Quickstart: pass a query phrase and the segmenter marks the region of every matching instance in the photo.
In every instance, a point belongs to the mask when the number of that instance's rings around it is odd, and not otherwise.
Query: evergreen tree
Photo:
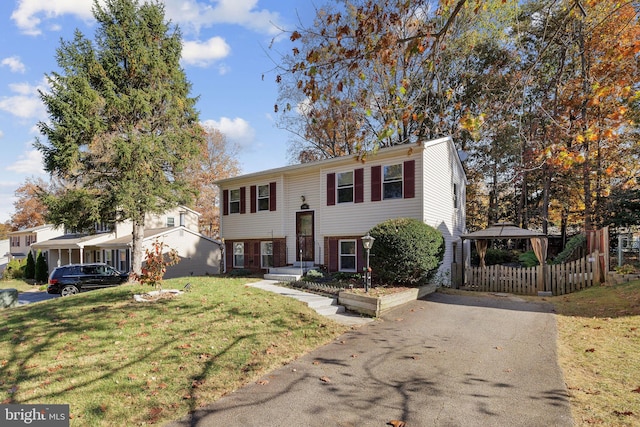
[[[35,268],[35,279],[36,283],[47,283],[48,279],[48,266],[43,254],[41,251],[39,251],[36,259]]]
[[[34,279],[35,275],[35,261],[33,255],[31,251],[29,251],[26,262],[24,273],[24,278],[28,280],[30,280]]]
[[[182,46],[180,30],[164,21],[164,4],[158,1],[139,4],[137,0],[107,0],[103,2],[94,1],[93,12],[97,22],[95,40],[91,41],[77,30],[72,41],[62,41],[56,56],[61,71],[46,76],[52,90],[39,93],[49,113],[49,121],[39,123],[39,131],[47,140],[37,140],[36,147],[42,152],[46,170],[65,183],[65,188],[45,198],[50,222],[87,230],[96,222],[117,222],[130,220],[133,225],[132,246],[132,272],[140,275],[142,263],[142,243],[146,213],[161,213],[170,207],[189,202],[193,195],[183,171],[194,161],[204,141],[195,106],[197,99],[189,96],[191,86],[179,64]]]

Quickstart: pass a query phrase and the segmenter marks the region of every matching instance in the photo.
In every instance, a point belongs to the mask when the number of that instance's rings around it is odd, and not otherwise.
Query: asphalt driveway
[[[186,419],[170,423],[170,427],[187,426],[383,426],[393,420],[405,421],[407,427],[436,426],[571,426],[572,422],[566,388],[557,362],[555,319],[548,304],[526,302],[510,296],[461,296],[436,293],[423,300],[412,302],[390,312],[380,320],[360,327],[249,385],[196,412]]]

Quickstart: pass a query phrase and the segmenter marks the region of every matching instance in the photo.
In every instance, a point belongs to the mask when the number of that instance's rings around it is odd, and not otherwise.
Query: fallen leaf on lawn
[[[320,363],[319,361],[315,360],[311,363],[314,365],[319,365]]]
[[[399,322],[405,320],[402,318],[396,318],[395,321]]]
[[[415,356],[411,356],[412,359],[414,360],[418,360],[419,358],[420,357],[413,355]]]
[[[512,371],[512,369],[508,368],[503,371],[507,373],[513,372]]]
[[[160,407],[154,407],[156,408],[151,408],[149,412],[149,421],[153,423],[157,422],[158,419],[163,409]]]
[[[356,358],[359,356],[356,354],[352,354],[351,356],[352,358]]]
[[[640,385],[639,387],[633,390],[632,391],[632,392],[639,393],[640,393]]]
[[[388,422],[387,425],[390,425],[394,427],[404,427],[406,426],[406,422],[399,420],[392,420]]]
[[[590,349],[586,349],[585,352],[595,352],[595,348],[588,348]]]
[[[320,378],[320,381],[327,383],[331,383],[331,381],[328,377],[324,376]]]
[[[183,349],[190,348],[191,346],[191,344],[185,343],[186,344],[182,344],[178,346],[179,349]]]
[[[630,411],[626,411],[622,412],[620,411],[615,410],[617,411],[613,411],[613,414],[617,416],[630,416],[634,415],[634,413]]]
[[[262,385],[266,385],[270,382],[267,380],[261,380],[257,382],[257,384]]]
[[[501,351],[499,350],[503,350],[503,348],[501,346],[498,346],[494,347],[495,349]]]

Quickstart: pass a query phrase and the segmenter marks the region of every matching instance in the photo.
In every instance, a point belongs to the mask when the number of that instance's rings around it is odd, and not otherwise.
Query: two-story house
[[[198,233],[198,222],[200,214],[184,206],[180,206],[160,214],[148,214],[145,219],[145,229],[143,243],[145,249],[150,248],[156,239],[178,252],[181,262],[168,268],[165,278],[195,275],[204,275],[219,274],[221,265],[221,243]],[[45,251],[50,271],[57,266],[76,263],[103,262],[123,272],[130,271],[131,263],[132,225],[131,221],[123,221],[112,227],[98,224],[92,233],[78,233],[73,230],[68,230],[61,236],[31,245],[31,249]]]
[[[221,236],[225,244],[225,271],[242,268],[257,271],[289,265],[324,266],[330,271],[360,272],[364,265],[364,252],[360,239],[374,226],[390,218],[409,217],[418,219],[440,231],[444,236],[446,249],[441,272],[447,272],[455,258],[461,256],[460,235],[465,232],[465,201],[466,177],[458,154],[451,139],[447,137],[415,144],[396,146],[380,150],[362,160],[349,156],[284,167],[221,180],[217,182],[222,194]]]
[[[48,240],[63,235],[64,231],[63,227],[59,227],[49,224],[43,225],[16,231],[9,233],[10,255],[9,255],[11,259],[25,259],[31,250],[32,245],[38,242]]]

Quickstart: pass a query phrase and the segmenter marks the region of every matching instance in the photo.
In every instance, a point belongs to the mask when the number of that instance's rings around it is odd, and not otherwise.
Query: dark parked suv
[[[53,270],[49,277],[47,292],[51,294],[59,294],[62,296],[68,296],[83,291],[100,288],[116,286],[128,280],[129,274],[119,272],[112,267],[106,264],[96,263],[90,264],[72,264],[58,267]]]

